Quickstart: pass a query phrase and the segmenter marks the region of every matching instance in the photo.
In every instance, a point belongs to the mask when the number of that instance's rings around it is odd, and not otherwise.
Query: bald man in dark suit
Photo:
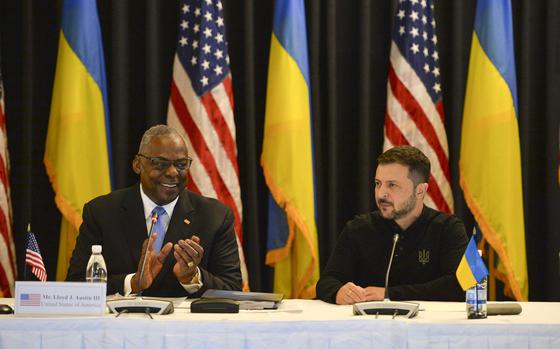
[[[176,297],[181,296],[199,297],[207,288],[234,290],[240,290],[242,285],[238,249],[233,226],[234,221],[231,209],[216,200],[198,195],[185,189],[188,169],[191,163],[184,140],[176,130],[163,125],[158,125],[148,130],[143,136],[139,151],[132,163],[133,170],[141,177],[139,184],[97,198],[84,205],[83,220],[68,271],[67,281],[83,281],[92,245],[98,244],[103,246],[103,253],[108,269],[107,293],[130,294],[143,290],[143,295]],[[147,241],[148,230],[155,210],[159,210],[157,226],[161,225],[161,231],[156,233]],[[149,244],[142,285],[139,276],[146,242]]]

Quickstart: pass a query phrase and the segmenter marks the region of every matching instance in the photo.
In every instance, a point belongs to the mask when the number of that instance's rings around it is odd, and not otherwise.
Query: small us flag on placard
[[[23,306],[40,306],[41,294],[31,293],[22,293],[20,296],[20,305]]]
[[[35,235],[30,231],[30,226],[28,226],[27,239],[26,260],[26,266],[31,266],[31,272],[41,281],[47,281],[47,274]]]

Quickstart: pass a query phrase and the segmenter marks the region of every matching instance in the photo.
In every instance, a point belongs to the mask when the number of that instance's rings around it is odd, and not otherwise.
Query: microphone
[[[391,268],[394,255],[394,250],[395,252],[396,245],[400,237],[398,233],[395,233],[393,237],[393,244],[391,253],[386,273],[385,284],[384,301],[389,301],[389,289],[388,289],[390,270]]]
[[[129,297],[115,297],[115,299],[107,300],[106,305],[112,313],[117,313],[117,317],[124,313],[144,313],[152,318],[151,314],[165,315],[173,313],[174,309],[173,304],[171,301],[149,297],[142,297],[143,290],[141,288],[146,261],[154,226],[158,219],[158,213],[154,211],[152,214],[150,227],[148,235],[148,240],[144,251],[142,265],[140,272],[138,284],[138,292],[135,296]]]
[[[395,250],[398,241],[400,237],[398,233],[393,234],[393,243],[389,261],[387,268],[385,280],[385,284],[384,301],[359,302],[354,304],[353,309],[354,315],[379,315],[392,315],[394,319],[397,316],[405,316],[409,318],[416,316],[419,308],[419,304],[414,302],[398,302],[390,301],[389,294],[389,277]]]
[[[148,235],[148,238],[145,250],[144,251],[144,256],[140,273],[138,284],[138,290],[137,296],[141,296],[143,291],[141,288],[145,265],[149,248],[151,238],[153,234],[153,230],[154,226],[158,219],[158,215],[157,211],[153,211],[151,219],[151,223]]]

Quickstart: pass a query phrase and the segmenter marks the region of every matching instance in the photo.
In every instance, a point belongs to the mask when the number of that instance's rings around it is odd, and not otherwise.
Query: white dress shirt
[[[140,193],[143,204],[147,230],[148,233],[151,225],[151,218],[153,209],[158,205],[151,200],[144,192],[141,183],[140,185]],[[180,283],[187,292],[191,294],[197,292],[203,285],[198,266],[195,275],[189,284]],[[162,215],[157,219],[161,219],[166,232],[168,228],[174,208],[178,201],[178,196],[176,199],[166,205],[162,206],[167,214],[166,215]],[[124,282],[124,291],[125,295],[129,295],[132,291],[131,280],[135,273],[131,273],[126,276]]]

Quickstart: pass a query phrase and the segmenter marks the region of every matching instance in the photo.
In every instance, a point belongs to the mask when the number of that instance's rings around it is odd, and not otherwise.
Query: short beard
[[[396,220],[401,218],[409,214],[415,207],[416,203],[416,199],[413,190],[413,192],[409,198],[405,201],[402,208],[398,210],[396,208],[389,216],[384,218]]]

